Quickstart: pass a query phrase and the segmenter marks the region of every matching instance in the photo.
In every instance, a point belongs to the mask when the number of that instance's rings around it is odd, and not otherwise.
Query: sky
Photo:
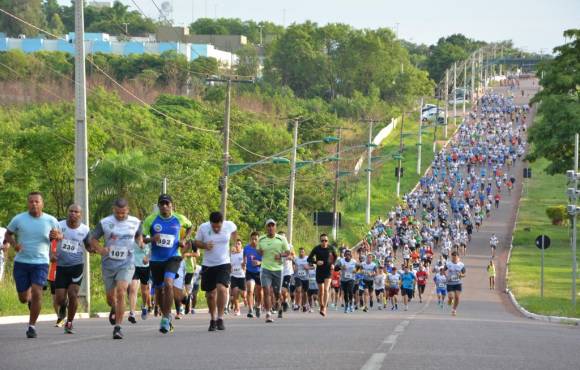
[[[188,25],[195,19],[203,17],[239,18],[243,20],[270,21],[280,24],[288,25],[310,20],[322,25],[329,23],[345,23],[357,28],[369,28],[388,27],[398,31],[399,37],[416,43],[434,44],[440,38],[456,33],[461,33],[471,38],[489,42],[507,40],[512,40],[515,46],[531,52],[551,52],[554,47],[564,43],[563,30],[571,28],[580,28],[580,0],[465,0],[461,1],[445,0],[297,0],[288,1],[267,0],[120,0],[135,10],[134,1],[149,17],[160,18],[154,2],[161,6],[161,2],[170,2],[173,6],[172,17],[176,25]],[[58,0],[64,4],[70,4],[70,0]]]

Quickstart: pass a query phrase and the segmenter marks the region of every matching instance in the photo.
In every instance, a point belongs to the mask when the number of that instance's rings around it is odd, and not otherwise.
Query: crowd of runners
[[[516,180],[513,174],[514,163],[524,154],[528,106],[516,106],[511,98],[487,94],[478,101],[477,108],[466,117],[451,140],[435,157],[428,171],[414,190],[403,197],[402,202],[375,223],[364,239],[352,248],[331,246],[327,234],[320,235],[320,243],[308,252],[303,246],[296,248],[290,245],[274,219],[265,220],[264,232],[252,231],[246,244],[240,239],[236,225],[217,212],[211,213],[208,221],[195,228],[185,216],[174,211],[172,197],[164,193],[159,197],[156,211],[143,221],[131,216],[128,202],[124,199],[115,200],[111,215],[99,221],[92,230],[81,222],[83,210],[77,204],[69,206],[67,220],[59,221],[44,212],[42,193],[34,192],[28,195],[28,211],[16,215],[7,227],[2,247],[3,252],[12,246],[16,251],[13,273],[19,300],[30,308],[30,320],[26,334],[29,339],[37,336],[35,325],[40,312],[42,292],[48,278],[58,319],[57,326],[64,326],[64,332],[72,335],[86,252],[102,255],[101,268],[114,339],[123,339],[122,325],[128,301],[129,305],[128,321],[133,324],[153,316],[159,316],[159,332],[173,332],[175,321],[195,312],[199,288],[205,292],[210,319],[208,331],[225,330],[225,315],[264,319],[267,324],[283,317],[288,310],[307,314],[316,311],[324,318],[330,310],[340,310],[346,314],[376,310],[407,310],[410,301],[417,297],[420,304],[426,295],[426,287],[432,283],[441,310],[448,304],[452,315],[456,315],[466,269],[460,257],[467,255],[472,236],[501,204],[502,196],[509,196]],[[490,237],[489,286],[495,288],[495,251],[500,246],[497,236]],[[139,294],[142,302],[139,310],[137,306]]]

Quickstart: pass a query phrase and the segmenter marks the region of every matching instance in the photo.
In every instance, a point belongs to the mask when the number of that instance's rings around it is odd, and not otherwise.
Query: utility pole
[[[84,0],[75,0],[75,114],[75,165],[74,202],[82,207],[83,223],[89,226],[88,178],[88,148],[87,133],[86,110],[86,80],[85,57],[84,30]],[[89,314],[91,309],[90,288],[91,283],[90,278],[90,257],[89,253],[85,253],[84,274],[85,278],[82,282],[79,296],[84,299],[84,307]]]
[[[334,241],[337,241],[338,237],[338,228],[339,224],[338,209],[338,193],[339,187],[340,165],[340,154],[342,138],[341,136],[342,132],[342,128],[338,127],[338,135],[339,141],[337,142],[336,153],[335,178],[334,198],[333,211],[333,225],[332,232]]]
[[[474,103],[475,101],[475,72],[476,74],[475,65],[475,52],[472,56],[471,63],[471,102]]]
[[[480,74],[478,87],[478,91],[481,90],[484,92],[485,88],[483,77],[484,62],[483,55],[483,48],[481,48],[479,54],[479,74]],[[483,83],[483,88],[482,86]]]
[[[230,128],[230,120],[231,98],[231,89],[232,83],[253,83],[254,79],[234,79],[233,81],[231,75],[224,78],[207,78],[206,81],[211,82],[226,82],[226,88],[225,111],[224,116],[223,139],[223,155],[222,176],[220,179],[219,186],[221,193],[220,211],[222,214],[224,219],[227,219],[228,176],[229,158]]]
[[[449,72],[448,68],[445,72],[445,88],[444,95],[445,93],[444,100],[445,105],[444,126],[444,135],[447,140],[448,134],[448,127],[447,129],[448,121],[448,98],[449,88],[448,90],[449,84]]]
[[[167,177],[165,177],[163,178],[162,189],[162,194],[167,194]]]
[[[575,195],[574,200],[574,207],[575,209],[572,221],[572,264],[573,262],[572,271],[572,306],[575,311],[576,307],[576,295],[577,267],[577,214],[576,209],[577,201],[577,197]],[[575,146],[574,169],[574,192],[578,187],[578,175],[577,177],[579,166],[579,135],[577,132],[575,135]]]
[[[288,208],[287,231],[287,239],[289,244],[292,244],[293,232],[293,225],[294,203],[295,184],[297,152],[298,138],[299,119],[293,119],[293,144],[291,162],[291,173],[289,187],[289,203]]]
[[[436,113],[436,117],[434,125],[433,136],[433,153],[436,154],[437,152],[437,130],[439,123],[439,109],[441,102],[441,91],[439,87],[439,94],[436,94],[437,98],[438,98],[437,103]]]
[[[463,81],[464,79],[463,90],[463,104],[462,108],[463,114],[464,119],[465,119],[466,111],[466,98],[467,92],[466,94],[467,88],[467,61],[465,61],[464,64],[464,74]]]
[[[369,225],[371,221],[371,178],[372,168],[373,132],[373,120],[369,120],[369,132],[367,148],[367,170],[366,168],[367,176],[367,192],[366,211],[366,215],[365,220],[367,225]]]
[[[453,77],[453,105],[454,103],[453,112],[454,116],[453,118],[454,126],[458,125],[457,124],[456,122],[457,110],[457,106],[456,108],[457,102],[456,100],[457,96],[457,62],[454,62]]]
[[[405,113],[403,110],[401,118],[400,133],[399,155],[397,177],[396,194],[398,198],[400,195],[401,173],[402,173],[402,165],[403,143],[403,130]]]
[[[420,177],[421,173],[421,169],[422,141],[422,109],[424,101],[422,96],[420,101],[419,118],[419,130],[417,148],[418,148],[417,159],[417,173]],[[437,117],[435,120],[435,126],[437,123]]]

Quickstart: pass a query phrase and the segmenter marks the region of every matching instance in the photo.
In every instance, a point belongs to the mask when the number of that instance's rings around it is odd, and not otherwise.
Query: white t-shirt
[[[450,285],[456,285],[461,284],[461,274],[465,274],[465,268],[464,263],[460,261],[458,263],[454,263],[451,261],[447,261],[446,265],[448,280],[447,284]]]
[[[294,274],[293,263],[291,258],[287,257],[282,257],[283,263],[283,276],[291,276]],[[293,250],[293,246],[289,244],[289,250],[291,251]]]
[[[243,252],[239,252],[241,253],[232,253],[230,257],[231,259],[231,276],[234,277],[239,278],[243,278],[245,277],[245,273],[242,267],[243,259]]]
[[[374,286],[375,290],[378,290],[385,289],[386,275],[383,273],[375,275],[374,280]]]
[[[214,247],[210,250],[204,250],[204,253],[202,265],[205,266],[210,267],[222,265],[230,263],[230,254],[229,249],[231,234],[237,230],[237,226],[231,221],[224,221],[220,230],[219,233],[215,233],[212,228],[210,222],[204,223],[198,228],[195,239],[204,243],[212,242]]]
[[[308,265],[307,256],[306,256],[302,258],[298,257],[295,258],[294,262],[296,265],[296,276],[301,280],[307,280],[308,278],[308,270],[305,269],[305,266]]]
[[[400,276],[398,272],[396,273],[392,273],[388,274],[389,287],[398,289],[399,288],[400,280]]]

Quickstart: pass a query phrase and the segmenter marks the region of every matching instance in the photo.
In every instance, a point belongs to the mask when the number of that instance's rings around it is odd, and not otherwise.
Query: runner
[[[408,304],[413,297],[414,289],[416,281],[415,275],[410,271],[408,266],[405,265],[403,268],[403,273],[401,276],[402,285],[401,289],[401,293],[403,297],[404,309],[406,312],[408,309]]]
[[[68,216],[66,220],[60,222],[60,227],[61,233],[56,239],[58,243],[57,249],[55,254],[51,253],[51,259],[56,258],[57,266],[55,283],[56,293],[56,301],[58,306],[63,307],[68,306],[67,320],[64,326],[64,332],[68,334],[74,334],[72,323],[76,313],[78,305],[78,294],[83,277],[85,257],[85,247],[88,243],[89,228],[81,222],[82,216],[82,208],[78,205],[74,204],[68,207]]]
[[[340,298],[340,291],[341,293],[340,284],[340,273],[338,270],[334,269],[331,272],[331,291],[330,293],[331,307],[338,311],[338,306]]]
[[[173,301],[175,308],[176,313],[174,317],[177,320],[181,320],[183,311],[182,304],[185,297],[184,289],[185,285],[185,262],[181,259],[179,266],[175,279],[173,281]],[[165,292],[162,296],[165,297]],[[171,313],[171,308],[169,312]]]
[[[320,308],[320,313],[323,317],[326,316],[326,310],[331,278],[331,271],[336,260],[337,256],[335,249],[328,244],[329,240],[327,234],[320,234],[320,244],[314,248],[309,255],[308,260],[309,264],[316,265],[316,281],[318,285]]]
[[[113,339],[123,339],[121,328],[125,307],[125,296],[135,271],[134,262],[134,255],[135,241],[139,247],[143,248],[141,220],[129,215],[129,205],[126,199],[120,198],[113,203],[113,214],[99,221],[92,233],[90,242],[91,248],[102,256],[102,273],[108,304],[111,308],[108,321],[114,326]],[[99,242],[100,238],[104,238],[104,247]]]
[[[438,300],[438,304],[442,310],[444,306],[444,302],[447,294],[447,278],[443,267],[439,268],[436,275],[435,274],[434,280],[436,287],[436,292]]]
[[[422,296],[424,293],[429,274],[423,265],[420,265],[419,270],[416,274],[417,285],[419,298],[419,302],[422,303]]]
[[[267,234],[261,237],[258,242],[258,253],[262,254],[261,273],[260,278],[262,286],[262,296],[264,309],[266,310],[266,324],[274,322],[271,311],[276,305],[278,309],[278,318],[283,318],[283,311],[280,302],[283,266],[283,257],[287,257],[291,254],[286,238],[276,233],[276,222],[272,219],[268,219],[266,223]]]
[[[150,269],[149,265],[150,255],[150,243],[144,244],[143,248],[134,248],[134,256],[135,272],[129,288],[129,293],[130,311],[128,319],[131,323],[135,324],[136,322],[135,316],[138,292],[140,289],[142,302],[141,309],[141,319],[146,320],[149,312],[152,308],[151,302],[149,281],[150,279]]]
[[[262,256],[258,253],[257,248],[259,237],[259,233],[255,231],[250,234],[250,243],[244,247],[244,255],[246,267],[246,275],[245,275],[247,295],[248,305],[248,311],[247,318],[254,318],[254,311],[257,318],[259,318],[261,312],[260,308],[262,292],[260,277]]]
[[[401,282],[401,278],[399,272],[398,274],[397,269],[394,265],[391,271],[387,277],[389,285],[389,300],[391,303],[391,310],[398,310],[397,294],[398,295]]]
[[[224,311],[227,303],[231,269],[230,256],[230,240],[237,240],[237,227],[233,222],[225,220],[220,212],[212,212],[209,217],[209,221],[199,226],[195,239],[195,247],[205,250],[203,258],[201,274],[201,289],[206,292],[206,297],[211,319],[208,331],[225,330],[225,326],[223,320]]]
[[[27,198],[28,211],[15,216],[8,225],[3,244],[5,251],[10,246],[14,247],[16,254],[14,259],[13,274],[19,301],[28,304],[29,310],[29,322],[26,334],[27,338],[36,338],[37,334],[35,326],[41,309],[42,290],[47,278],[49,261],[49,250],[51,241],[61,236],[58,221],[52,216],[43,212],[44,203],[41,192],[30,192]]]
[[[449,295],[448,299],[448,303],[451,307],[452,304],[452,315],[455,316],[457,311],[457,308],[459,304],[460,296],[462,289],[462,283],[461,279],[465,276],[465,265],[461,262],[457,253],[453,252],[451,257],[451,261],[446,262],[445,270],[448,276],[447,286],[447,290]]]
[[[308,312],[312,314],[316,303],[320,305],[319,294],[319,286],[317,283],[317,276],[316,272],[317,266],[311,266],[308,271],[308,290],[307,292],[309,309]]]
[[[491,259],[488,264],[487,269],[489,280],[489,288],[490,290],[494,290],[495,288],[495,277],[496,273],[495,266],[492,259]]]
[[[379,266],[377,274],[374,277],[374,283],[375,295],[377,302],[379,310],[386,309],[385,290],[385,286],[387,275],[386,277],[385,271],[383,266]]]
[[[191,251],[187,251],[182,254],[184,261],[185,265],[184,288],[185,292],[185,296],[183,302],[185,307],[184,312],[185,316],[191,312],[192,299],[193,301],[192,291],[195,273],[197,268],[197,263],[196,258],[199,257],[199,253],[193,245]]]
[[[344,299],[344,313],[353,313],[353,295],[355,279],[355,272],[357,267],[357,263],[352,259],[352,253],[350,250],[346,250],[344,254],[344,258],[338,260],[337,263],[336,268],[340,273],[340,281]]]
[[[296,300],[296,305],[299,310],[301,306],[303,312],[307,312],[307,295],[309,287],[309,282],[308,275],[310,267],[306,254],[305,250],[302,246],[299,250],[299,255],[294,261],[295,265],[296,279],[295,278],[296,286],[295,298]]]
[[[373,306],[373,296],[374,292],[373,283],[377,270],[377,265],[373,261],[373,256],[370,254],[366,256],[366,260],[361,265],[362,270],[363,274],[364,292],[364,305],[363,312],[368,312],[369,306],[372,308]]]
[[[283,257],[283,270],[282,274],[283,278],[282,285],[281,301],[283,312],[287,312],[289,306],[288,301],[290,298],[290,284],[293,274],[294,276],[293,262],[295,255],[294,250],[292,245],[289,245],[290,254],[286,257]],[[286,238],[285,232],[279,232],[278,234]]]
[[[50,261],[48,272],[47,281],[48,287],[46,284],[43,288],[44,291],[49,287],[52,300],[53,308],[57,318],[56,322],[54,326],[57,327],[63,327],[65,323],[66,316],[66,309],[68,304],[69,303],[65,301],[63,305],[59,304],[56,297],[56,287],[55,280],[56,282],[57,260],[56,254],[57,250],[57,240],[51,240],[49,253]]]
[[[246,268],[242,246],[242,242],[239,238],[232,249],[230,259],[231,257],[231,262],[232,270],[230,278],[231,286],[231,299],[233,303],[233,311],[235,316],[240,316],[240,309],[239,298],[240,294],[244,295],[246,288],[245,282]]]
[[[173,211],[173,201],[171,195],[163,194],[159,196],[157,205],[160,210],[147,217],[143,224],[143,230],[147,237],[145,241],[151,244],[151,257],[150,262],[151,274],[156,297],[160,304],[162,316],[160,323],[159,331],[164,334],[174,330],[171,318],[171,307],[174,303],[174,281],[180,276],[182,281],[186,272],[178,273],[181,266],[182,258],[180,248],[186,253],[190,247],[190,243],[185,242],[191,238],[193,224],[186,217]],[[182,296],[175,306],[180,307]],[[179,320],[181,312],[177,312],[177,317]],[[182,230],[186,232],[182,237]],[[183,291],[183,287],[179,291]]]

